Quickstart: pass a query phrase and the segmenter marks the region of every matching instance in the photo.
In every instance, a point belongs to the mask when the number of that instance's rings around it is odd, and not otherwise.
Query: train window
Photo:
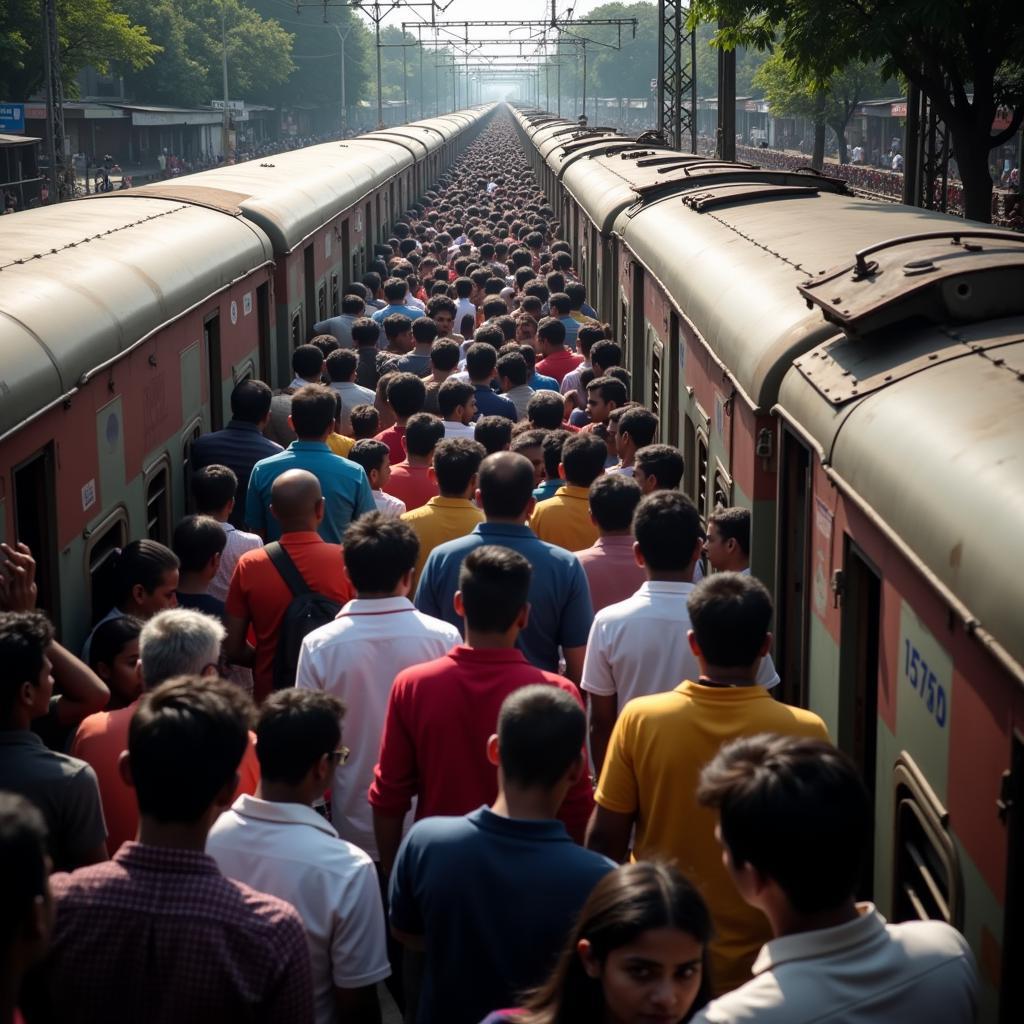
[[[719,462],[716,466],[714,478],[714,486],[711,509],[720,506],[724,508],[732,506],[732,479]]]
[[[201,436],[202,430],[201,420],[197,419],[190,423],[182,435],[182,467],[183,491],[187,508],[191,509],[191,480],[192,468],[191,449],[193,442]]]
[[[347,217],[341,224],[341,246],[342,250],[341,267],[344,274],[351,274],[349,281],[356,279],[356,263],[352,253],[349,220]],[[335,311],[336,316],[340,311],[340,302]]]
[[[942,920],[958,928],[962,926],[963,883],[957,850],[948,829],[948,813],[909,754],[903,751],[897,759],[893,775],[895,799],[893,921]]]
[[[649,330],[649,336],[652,340],[650,360],[649,379],[649,408],[660,421],[661,415],[662,383],[662,370],[663,344]]]
[[[307,332],[311,333],[313,320],[317,306],[316,284],[315,277],[315,257],[314,246],[311,242],[304,248],[304,290],[303,294],[304,304],[308,319],[306,326]],[[307,338],[303,337],[299,343],[304,342]]]
[[[115,605],[112,574],[109,569],[111,560],[128,542],[128,524],[127,515],[123,506],[119,506],[105,518],[86,538],[85,560],[89,582],[90,622],[92,626]]]
[[[684,420],[684,437],[683,442],[684,464],[683,490],[691,500],[695,500],[696,494],[694,484],[693,468],[696,460],[696,441],[697,435],[696,426],[688,415]]]
[[[233,368],[232,374],[234,386],[243,381],[251,379],[255,377],[255,368],[252,360],[250,359]]]
[[[323,320],[327,318],[327,299],[326,286],[322,283],[318,288],[317,300],[318,320]]]
[[[204,345],[207,354],[209,377],[209,393],[211,426],[211,430],[219,430],[223,424],[223,387],[221,363],[221,341],[219,311],[206,316],[203,323]]]
[[[59,605],[59,589],[57,573],[57,537],[54,444],[50,444],[13,469],[12,479],[15,540],[28,544],[36,561],[37,605],[47,611],[55,624]]]
[[[340,314],[340,287],[337,273],[332,273],[330,282],[331,284],[331,315],[336,316]]]
[[[146,511],[146,536],[150,539],[166,544],[170,544],[172,514],[169,460],[165,454],[158,462],[144,472]]]
[[[624,349],[628,343],[629,305],[623,294],[620,298],[620,322],[619,331],[620,329],[619,342]]]
[[[696,451],[693,471],[694,475],[694,489],[693,498],[702,519],[706,516],[708,509],[709,459],[708,435],[702,430],[697,432],[696,439]]]
[[[303,343],[302,330],[302,307],[300,306],[293,315],[291,321],[291,345],[293,350]]]

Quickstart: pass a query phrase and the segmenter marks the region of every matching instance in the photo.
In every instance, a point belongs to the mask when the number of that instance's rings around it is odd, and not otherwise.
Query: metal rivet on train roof
[[[928,359],[933,361],[937,359],[939,354],[935,353],[931,353],[928,355]]]

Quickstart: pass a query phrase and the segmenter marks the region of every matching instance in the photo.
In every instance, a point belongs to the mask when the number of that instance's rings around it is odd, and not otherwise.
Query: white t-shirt
[[[457,308],[454,323],[454,329],[460,330],[463,319],[467,316],[472,317],[475,325],[475,319],[477,310],[475,305],[467,298],[459,298],[456,303]]]
[[[464,424],[453,421],[444,420],[445,438],[465,438],[471,440],[475,440],[475,426],[472,424]]]
[[[393,518],[397,518],[406,512],[406,504],[401,500],[378,489],[373,491],[374,498],[378,511],[387,516]]]
[[[391,975],[386,946],[386,927],[377,874],[371,859],[352,844],[341,839],[329,822],[312,808],[298,804],[271,802],[243,794],[215,823],[207,839],[206,850],[226,876],[289,902],[296,910],[305,924],[312,961],[316,1024],[333,1024],[337,1021],[333,988],[353,989],[373,985]]]
[[[221,525],[226,535],[227,543],[221,555],[220,566],[217,573],[208,586],[208,594],[220,601],[226,601],[232,574],[239,559],[246,552],[263,546],[263,541],[258,535],[236,529],[233,525],[222,521]]]
[[[459,631],[452,625],[419,612],[406,597],[348,601],[334,621],[310,633],[303,641],[297,668],[296,687],[328,691],[343,700],[347,708],[343,728],[351,753],[348,763],[336,768],[331,795],[333,822],[340,835],[367,852],[375,861],[379,859],[367,795],[377,760],[391,686],[397,674],[414,665],[439,658],[462,640]]]
[[[691,626],[686,601],[696,584],[655,581],[647,581],[627,600],[603,608],[595,615],[588,641],[581,683],[582,689],[598,695],[616,696],[619,712],[634,697],[670,691],[685,680],[698,681],[700,667],[689,646],[688,635]],[[780,681],[770,657],[766,655],[759,667],[755,682],[770,689]]]

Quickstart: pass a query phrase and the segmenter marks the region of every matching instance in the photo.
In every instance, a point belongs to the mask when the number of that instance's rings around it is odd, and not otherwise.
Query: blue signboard
[[[0,132],[15,134],[25,134],[25,105],[21,103],[0,103]]]

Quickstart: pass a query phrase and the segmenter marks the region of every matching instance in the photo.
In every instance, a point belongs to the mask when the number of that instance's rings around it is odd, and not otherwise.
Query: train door
[[[55,448],[51,443],[14,468],[12,473],[15,539],[28,545],[36,561],[37,604],[48,613],[59,629],[59,587],[57,571],[57,529],[55,487]]]
[[[780,430],[782,447],[779,478],[779,509],[777,533],[776,622],[776,661],[782,680],[782,697],[788,703],[806,707],[808,695],[806,664],[808,653],[808,573],[812,487],[810,451],[784,426]]]
[[[211,426],[211,431],[220,430],[223,425],[223,386],[221,372],[221,356],[220,315],[218,311],[208,315],[203,322],[204,347],[207,354]]]
[[[356,266],[352,263],[351,242],[349,220],[347,217],[341,224],[342,274],[345,279],[341,285],[356,281],[359,277]],[[338,311],[340,313],[340,302]]]
[[[678,432],[680,413],[680,398],[682,385],[679,356],[681,339],[679,315],[674,311],[670,311],[670,317],[668,346],[665,355],[662,371],[662,380],[665,391],[663,401],[664,410],[661,416],[660,441],[674,446],[679,444]]]
[[[851,538],[846,536],[843,562],[838,724],[837,745],[854,759],[874,802],[876,774],[877,701],[880,640],[881,600],[880,575]],[[869,899],[873,890],[870,858],[859,897]]]
[[[664,433],[664,412],[663,405],[665,356],[663,343],[654,330],[648,325],[646,329],[645,350],[645,362],[647,373],[644,395],[646,405],[659,420],[659,430]]]
[[[598,229],[592,223],[589,227],[589,243],[586,276],[582,279],[587,291],[587,301],[597,309],[599,316],[605,316],[604,311],[599,307],[600,281],[598,256],[599,250]]]
[[[624,343],[624,356],[632,377],[634,393],[643,386],[645,377],[644,296],[644,273],[642,267],[634,261],[631,265],[631,313],[627,326],[628,336]]]
[[[265,283],[257,287],[257,314],[259,377],[269,383],[272,375],[270,324],[269,282]]]
[[[373,242],[386,238],[384,232],[384,220],[386,217],[386,210],[382,217],[382,195],[378,192],[375,198],[375,222],[376,234],[370,237]]]
[[[373,227],[373,205],[370,201],[365,204],[364,217],[365,221],[364,228],[364,240],[365,258],[364,269],[368,270],[374,258],[373,249],[374,238]]]
[[[1015,731],[1012,740],[1011,767],[1004,777],[1003,797],[1000,803],[1000,811],[1008,828],[1007,867],[1007,881],[1004,911],[1003,957],[1001,976],[1000,1011],[999,1024],[1015,1024],[1024,1019],[1024,973],[1020,970],[1024,961],[1024,735]]]
[[[303,326],[303,333],[302,342],[306,341],[311,336],[317,308],[316,302],[315,259],[314,244],[310,243],[304,249],[303,255],[304,269],[304,303],[306,314]]]

